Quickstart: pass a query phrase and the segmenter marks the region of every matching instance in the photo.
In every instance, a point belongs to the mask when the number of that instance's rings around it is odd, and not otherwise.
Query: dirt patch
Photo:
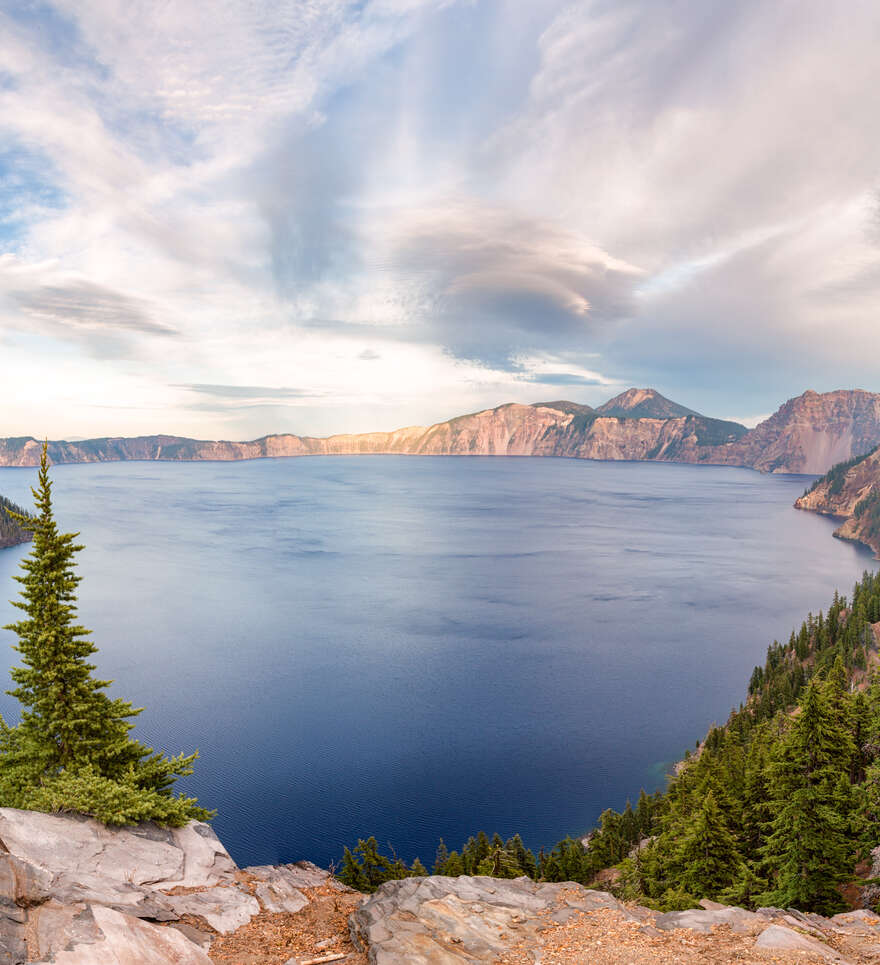
[[[594,912],[579,912],[562,925],[550,922],[542,937],[541,965],[689,965],[726,965],[731,962],[746,965],[767,965],[771,963],[790,965],[827,965],[827,961],[804,954],[754,948],[755,935],[766,926],[756,926],[754,935],[733,934],[727,925],[717,926],[710,935],[682,929],[653,936],[642,932],[640,924],[626,920],[619,911],[602,909]],[[525,947],[515,948],[510,953],[498,959],[496,965],[533,965],[534,958]]]
[[[348,926],[348,918],[365,896],[355,892],[341,892],[330,887],[302,889],[310,904],[295,914],[262,912],[231,935],[215,937],[208,953],[214,965],[283,965],[290,959],[312,959],[338,953],[347,954],[342,965],[367,965],[367,956],[356,951],[351,941]]]

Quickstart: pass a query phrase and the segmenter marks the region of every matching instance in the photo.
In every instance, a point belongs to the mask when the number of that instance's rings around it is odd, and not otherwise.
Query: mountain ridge
[[[811,390],[783,404],[771,417],[750,430],[736,422],[707,417],[669,400],[652,389],[630,389],[596,409],[566,400],[530,404],[508,403],[426,426],[407,426],[387,432],[347,433],[318,437],[288,433],[269,434],[250,441],[200,440],[166,434],[132,437],[103,437],[74,442],[63,440],[49,443],[49,456],[54,463],[133,460],[220,461],[312,455],[384,454],[550,456],[607,460],[641,460],[741,466],[767,472],[822,473],[839,460],[861,455],[880,443],[880,395],[856,389],[819,394]],[[41,443],[31,437],[0,438],[0,466],[29,466],[38,464]]]

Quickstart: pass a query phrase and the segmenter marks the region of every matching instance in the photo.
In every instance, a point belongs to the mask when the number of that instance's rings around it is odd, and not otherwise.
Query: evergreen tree
[[[725,727],[712,727],[695,754],[687,753],[664,793],[641,794],[636,809],[606,810],[584,844],[569,837],[547,852],[542,847],[536,863],[517,835],[502,846],[497,834],[490,841],[484,833],[469,839],[461,855],[452,852],[445,863],[445,874],[505,873],[504,860],[540,880],[592,882],[599,870],[615,864],[622,875],[612,887],[619,895],[664,910],[693,907],[699,898],[710,896],[740,905],[781,904],[828,913],[841,906],[838,885],[853,873],[855,861],[880,843],[880,673],[875,672],[868,693],[852,692],[862,681],[859,653],[870,647],[871,658],[878,651],[871,624],[880,620],[880,574],[866,574],[854,590],[851,610],[838,594],[827,615],[810,616],[784,646],[776,642],[768,649],[766,665],[754,674],[750,700],[732,712]],[[413,872],[394,864],[390,873],[402,877]],[[650,838],[644,849],[632,850],[641,838]]]
[[[504,845],[515,861],[520,873],[534,879],[536,875],[537,866],[534,854],[529,849],[525,848],[521,835],[517,834]]]
[[[367,839],[359,839],[354,854],[358,857],[360,870],[366,882],[366,888],[359,889],[370,892],[374,891],[385,881],[407,876],[404,869],[404,874],[400,874],[401,868],[395,868],[395,863],[383,855],[378,850],[378,844],[375,837],[371,836]]]
[[[360,865],[348,847],[344,848],[342,869],[338,875],[339,880],[357,891],[363,892],[367,892],[371,890],[369,882]]]
[[[435,861],[433,867],[433,875],[444,875],[446,864],[449,858],[449,852],[442,837],[440,838],[435,857]]]
[[[679,848],[678,860],[683,868],[681,882],[688,893],[708,897],[717,895],[725,888],[730,886],[741,862],[734,837],[729,828],[712,790],[708,790],[703,797],[701,804],[689,821]]]
[[[755,898],[767,889],[767,881],[759,877],[748,863],[742,862],[736,872],[731,885],[717,896],[722,902],[743,907],[751,907],[755,902]]]
[[[833,913],[843,906],[838,886],[851,870],[854,847],[847,837],[846,821],[839,812],[838,781],[842,771],[848,770],[852,755],[852,743],[849,735],[841,731],[833,702],[824,685],[814,680],[807,686],[800,708],[770,770],[775,816],[764,853],[768,866],[775,871],[775,888],[761,899],[783,907],[795,907]]]
[[[21,599],[12,604],[24,613],[24,618],[4,628],[17,634],[21,665],[10,672],[16,687],[7,692],[23,705],[20,722],[11,728],[0,717],[0,805],[35,810],[80,812],[115,825],[151,819],[170,825],[182,825],[190,819],[208,819],[212,814],[197,806],[195,799],[172,795],[172,786],[177,777],[190,774],[196,754],[169,759],[129,737],[130,719],[140,712],[121,699],[112,699],[104,692],[111,682],[91,677],[96,667],[87,660],[97,649],[89,639],[90,632],[76,622],[76,589],[81,579],[75,573],[74,557],[83,547],[75,542],[77,534],[61,533],[54,518],[46,446],[43,447],[37,486],[32,489],[36,504],[36,515],[13,514],[18,524],[33,536],[32,552],[20,564],[24,574],[15,578],[22,586]]]
[[[473,853],[475,865],[477,865],[487,857],[491,851],[491,847],[489,839],[486,833],[482,830],[478,832]]]
[[[585,866],[585,854],[583,846],[580,842],[569,837],[558,842],[544,862],[541,871],[541,877],[553,882],[574,881],[584,884],[588,883],[588,872]]]
[[[498,878],[515,878],[521,876],[521,870],[517,867],[514,857],[502,846],[493,845],[489,853],[480,863],[477,870],[477,874]]]

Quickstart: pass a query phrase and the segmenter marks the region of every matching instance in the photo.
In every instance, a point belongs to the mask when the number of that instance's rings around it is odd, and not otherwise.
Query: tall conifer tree
[[[34,516],[15,514],[16,522],[33,535],[32,553],[22,561],[23,575],[14,578],[22,585],[21,599],[12,603],[24,613],[24,618],[4,628],[17,634],[22,666],[11,669],[15,688],[7,692],[23,705],[20,722],[11,728],[0,717],[0,805],[38,810],[71,810],[89,814],[109,823],[128,823],[152,818],[167,824],[181,824],[190,819],[211,816],[192,799],[173,795],[171,789],[176,778],[190,773],[196,754],[169,759],[129,737],[130,719],[141,712],[129,703],[104,693],[111,682],[92,677],[95,665],[87,661],[98,650],[89,639],[90,632],[76,622],[76,590],[81,578],[75,574],[75,556],[83,547],[75,542],[78,534],[61,533],[54,517],[47,451],[44,444],[37,485],[32,490],[37,508]]]
[[[808,684],[797,715],[770,771],[775,815],[764,852],[767,865],[776,871],[775,889],[763,898],[781,906],[813,909],[822,913],[838,911],[843,905],[838,887],[852,867],[853,843],[848,839],[846,819],[840,813],[838,782],[848,771],[853,754],[850,735],[840,729],[840,721],[833,699],[826,686],[814,679]]]
[[[699,806],[689,821],[679,848],[678,859],[683,869],[681,880],[686,890],[691,894],[703,896],[716,896],[724,889],[730,886],[742,861],[735,839],[716,800],[713,790],[707,790]]]

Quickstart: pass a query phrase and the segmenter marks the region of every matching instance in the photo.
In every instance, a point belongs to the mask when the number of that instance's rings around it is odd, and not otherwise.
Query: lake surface
[[[836,586],[846,593],[872,561],[869,552],[831,538],[832,521],[790,508],[808,480],[728,468],[550,459],[366,456],[225,463],[124,463],[57,467],[52,471],[60,525],[82,533],[80,605],[82,621],[95,631],[100,676],[114,678],[113,692],[145,707],[136,734],[170,753],[199,749],[202,758],[184,787],[219,812],[214,826],[240,865],[307,859],[326,864],[361,835],[392,843],[401,857],[430,862],[441,834],[452,849],[477,830],[522,835],[534,849],[588,829],[601,811],[661,785],[668,766],[744,697],[749,674],[775,636],[783,640],[808,611],[827,607]],[[26,547],[0,551],[0,624],[13,618],[14,573]],[[35,470],[0,469],[0,493],[27,502]],[[14,663],[11,633],[0,631],[0,679]],[[18,704],[4,695],[0,712],[15,719]]]

